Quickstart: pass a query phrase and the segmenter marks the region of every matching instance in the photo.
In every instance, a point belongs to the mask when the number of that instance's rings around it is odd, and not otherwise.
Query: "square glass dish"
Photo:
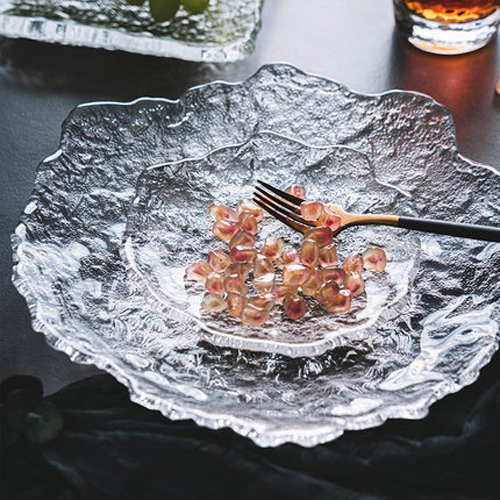
[[[189,14],[181,7],[173,19],[162,23],[154,21],[149,12],[147,2],[141,6],[131,5],[124,0],[0,0],[0,35],[15,38],[24,38],[46,42],[124,51],[163,57],[171,57],[193,61],[216,62],[233,62],[241,59],[253,51],[255,39],[260,27],[260,12],[263,0],[211,0],[207,10],[199,14]]]

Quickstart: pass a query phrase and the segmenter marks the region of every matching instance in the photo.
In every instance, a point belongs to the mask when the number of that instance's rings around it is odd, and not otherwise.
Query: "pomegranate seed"
[[[233,291],[245,295],[248,293],[248,288],[240,277],[236,274],[232,274],[225,277],[223,282],[225,291],[229,293]]]
[[[233,236],[229,242],[229,250],[236,246],[241,245],[252,247],[254,246],[256,241],[255,236],[242,229],[238,229]]]
[[[305,315],[306,311],[306,303],[303,297],[299,296],[295,296],[287,295],[283,301],[283,306],[285,314],[292,319],[297,320],[301,318]]]
[[[301,288],[304,295],[309,296],[314,296],[315,294],[320,288],[323,284],[323,276],[321,270],[317,269],[312,270],[312,275],[304,284]]]
[[[323,212],[323,204],[316,202],[303,202],[300,206],[300,211],[303,218],[308,221],[315,221],[319,219]]]
[[[216,272],[212,272],[207,278],[205,285],[207,291],[212,294],[216,294],[223,295],[225,290],[224,285],[224,275]]]
[[[255,258],[253,271],[254,277],[258,278],[266,274],[275,274],[275,269],[273,263],[266,256],[259,254]]]
[[[318,220],[318,221],[321,226],[325,226],[330,228],[334,234],[340,229],[341,223],[341,219],[332,209],[327,206],[325,206],[321,215]]]
[[[210,205],[207,211],[210,216],[215,220],[224,220],[233,221],[233,222],[237,221],[237,213],[234,209],[218,203],[213,201]]]
[[[283,284],[287,285],[296,286],[300,286],[304,284],[310,277],[312,273],[310,269],[302,265],[298,264],[289,264],[283,268]]]
[[[314,268],[318,265],[319,261],[319,248],[315,241],[311,240],[304,240],[301,246],[300,253],[300,260],[302,264],[310,268]]]
[[[280,258],[276,260],[276,265],[280,268],[282,268],[287,265],[292,264],[300,264],[300,256],[299,252],[295,249],[289,249],[291,250],[287,250],[282,253]]]
[[[347,272],[344,282],[344,288],[350,290],[352,297],[357,296],[361,294],[365,291],[365,286],[364,281],[361,275],[357,272]]]
[[[186,278],[204,283],[208,292],[201,301],[201,307],[208,312],[218,312],[228,308],[230,317],[241,317],[244,324],[250,326],[260,326],[270,318],[269,312],[275,303],[282,303],[286,315],[293,319],[300,319],[306,314],[306,302],[303,296],[298,295],[299,286],[304,295],[313,297],[325,306],[327,312],[346,313],[351,309],[352,298],[365,292],[365,285],[361,273],[363,266],[374,272],[384,272],[387,260],[384,250],[377,247],[369,247],[363,253],[350,255],[339,269],[337,251],[332,238],[340,229],[341,219],[333,209],[318,202],[302,202],[300,215],[309,221],[318,221],[319,226],[307,230],[299,252],[294,249],[284,251],[284,239],[271,235],[267,237],[260,253],[254,248],[258,226],[263,217],[263,210],[253,202],[245,200],[239,203],[237,210],[215,202],[210,205],[208,212],[215,220],[212,231],[214,235],[229,243],[229,254],[219,249],[210,251],[206,262],[199,260],[186,269]],[[306,195],[304,186],[293,185],[285,191],[304,200]],[[247,298],[248,286],[244,283],[253,267],[252,287],[259,293]],[[275,265],[282,269],[283,284],[276,284]],[[227,293],[226,303],[223,293]]]
[[[329,313],[345,313],[349,312],[352,302],[352,298],[351,293],[348,289],[344,289],[339,292],[337,297],[334,302],[325,305],[326,309]]]
[[[215,272],[223,272],[230,266],[231,262],[229,255],[220,249],[215,249],[217,250],[210,251],[207,260],[208,263],[212,268]]]
[[[346,273],[349,272],[356,272],[361,273],[361,272],[363,268],[363,259],[361,255],[359,254],[352,254],[345,260],[342,266],[342,267]]]
[[[275,260],[279,258],[281,254],[284,247],[284,241],[281,237],[277,237],[272,234],[265,239],[263,247],[260,253],[266,257],[271,260]]]
[[[331,282],[335,282],[339,286],[343,284],[346,275],[345,271],[341,268],[327,268],[322,270],[323,281],[326,283]]]
[[[230,241],[236,231],[237,226],[235,222],[222,219],[214,223],[212,231],[214,235],[224,241]]]
[[[244,230],[253,235],[257,234],[258,230],[258,224],[256,219],[253,214],[247,212],[243,212],[238,215],[238,227]]]
[[[255,249],[253,248],[241,245],[237,245],[230,250],[230,258],[233,263],[252,263],[257,253]]]
[[[317,228],[313,228],[307,231],[304,235],[304,240],[312,240],[316,242],[319,247],[323,247],[329,245],[333,243],[333,233],[329,227],[319,227]]]
[[[320,265],[324,268],[335,267],[338,263],[338,259],[336,246],[333,244],[324,247],[319,250],[319,259]]]
[[[274,299],[276,303],[282,303],[285,296],[288,295],[297,295],[298,292],[297,287],[286,285],[277,285],[275,284],[272,288],[271,292],[274,296]]]
[[[229,315],[233,317],[240,317],[242,312],[243,308],[247,302],[246,296],[236,291],[230,291],[228,294],[226,299],[228,308]]]
[[[247,298],[249,304],[259,308],[264,309],[271,310],[275,303],[275,298],[273,294],[269,293],[263,293],[261,294],[254,295]]]
[[[268,273],[256,278],[252,281],[252,285],[254,289],[260,292],[261,291],[269,291],[272,287],[274,283],[275,277],[274,273]]]
[[[243,282],[247,279],[249,273],[252,267],[252,265],[248,263],[233,263],[228,267],[226,274],[229,275],[227,276],[236,274]]]
[[[305,199],[306,195],[306,189],[304,186],[296,185],[292,185],[288,187],[287,187],[285,191],[287,193],[302,199]]]
[[[213,272],[212,268],[206,261],[199,260],[187,267],[185,273],[186,273],[187,279],[196,281],[201,282],[205,282],[209,274]]]
[[[386,266],[387,262],[385,251],[378,247],[368,247],[363,253],[363,259],[364,267],[368,270],[374,272],[383,272]]]
[[[259,326],[266,322],[269,318],[270,314],[268,310],[263,308],[258,308],[251,304],[246,304],[243,308],[241,316],[242,321],[245,325],[252,326]]]
[[[248,212],[254,216],[257,222],[261,221],[263,217],[263,210],[258,205],[251,201],[247,200],[243,200],[238,204],[237,211],[238,215],[244,212]]]
[[[202,300],[200,305],[205,311],[210,312],[219,312],[225,310],[227,306],[222,296],[218,294],[207,293]]]
[[[323,304],[328,304],[334,302],[340,292],[340,287],[334,282],[329,282],[322,285],[315,295],[317,301]]]

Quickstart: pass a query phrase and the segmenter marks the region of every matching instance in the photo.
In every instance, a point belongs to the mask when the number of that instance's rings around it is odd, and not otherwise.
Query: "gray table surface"
[[[328,77],[341,82],[356,91],[376,93],[396,88],[418,91],[430,95],[450,109],[455,120],[459,149],[466,157],[500,168],[500,96],[495,96],[494,87],[499,71],[498,44],[496,40],[480,51],[462,56],[444,57],[421,53],[399,38],[394,24],[391,0],[268,0],[264,5],[262,27],[255,52],[243,62],[227,65],[201,64],[90,49],[57,46],[28,41],[0,39],[0,380],[14,373],[32,374],[42,379],[48,393],[71,382],[99,372],[95,367],[74,364],[63,354],[47,346],[43,336],[33,331],[25,302],[10,282],[12,265],[10,237],[32,189],[37,164],[57,149],[61,124],[73,107],[83,102],[102,100],[128,101],[141,96],[176,98],[190,86],[218,79],[237,81],[249,76],[266,62],[288,62],[303,70]]]

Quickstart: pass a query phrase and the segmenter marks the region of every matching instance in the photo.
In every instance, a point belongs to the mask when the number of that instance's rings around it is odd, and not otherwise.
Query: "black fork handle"
[[[433,233],[468,238],[496,242],[500,242],[500,228],[469,224],[465,224],[423,219],[399,216],[397,226],[403,228],[416,230]]]

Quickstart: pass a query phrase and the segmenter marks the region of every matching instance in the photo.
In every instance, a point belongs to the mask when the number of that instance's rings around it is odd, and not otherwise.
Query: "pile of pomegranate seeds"
[[[361,273],[364,268],[372,272],[383,272],[387,261],[385,252],[377,247],[369,247],[361,254],[349,255],[340,266],[333,238],[342,221],[330,208],[318,202],[303,202],[301,206],[301,216],[309,221],[316,221],[321,225],[306,232],[300,249],[285,249],[285,243],[282,238],[271,235],[266,238],[260,251],[255,247],[259,224],[263,217],[263,210],[251,201],[242,201],[235,209],[213,202],[207,211],[214,220],[212,231],[215,236],[228,243],[227,252],[219,249],[209,252],[207,261],[199,260],[186,269],[187,279],[204,283],[207,292],[200,305],[206,312],[220,312],[227,309],[230,316],[240,318],[245,325],[256,326],[264,324],[270,318],[270,310],[277,304],[282,305],[285,314],[291,319],[298,320],[306,314],[306,301],[303,296],[311,297],[324,306],[329,313],[349,313],[353,298],[365,292],[365,284]],[[303,186],[293,185],[286,189],[287,193],[305,199],[306,192]]]

